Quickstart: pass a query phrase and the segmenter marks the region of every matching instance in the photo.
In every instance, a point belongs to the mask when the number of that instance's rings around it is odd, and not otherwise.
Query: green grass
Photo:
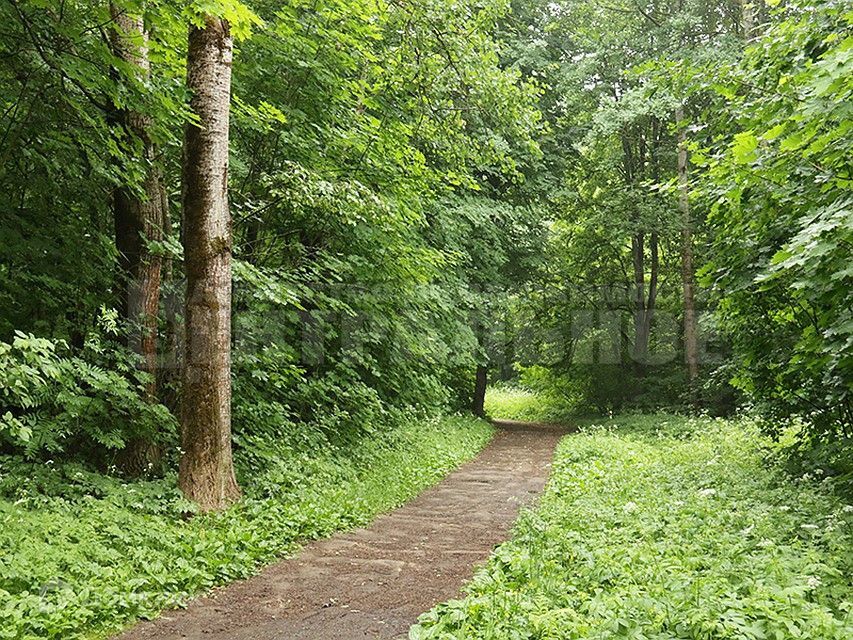
[[[560,423],[569,422],[572,413],[560,401],[519,387],[507,386],[488,388],[485,400],[485,411],[490,418],[534,422],[549,422]]]
[[[475,575],[463,600],[446,602],[424,616],[411,633],[412,639],[556,640],[630,638],[646,640],[694,639],[699,640],[848,640],[853,637],[853,506],[845,505],[832,490],[833,480],[819,477],[792,478],[766,462],[767,444],[749,422],[658,416],[624,417],[583,428],[581,433],[564,438],[557,450],[552,479],[538,507],[519,518],[513,539],[498,548],[486,566]]]
[[[304,452],[268,461],[266,471],[241,479],[246,495],[240,504],[222,514],[184,518],[188,505],[176,490],[174,476],[161,481],[126,483],[70,465],[31,465],[14,458],[0,458],[0,638],[100,638],[136,619],[154,616],[163,609],[181,604],[191,595],[256,572],[260,566],[296,549],[300,542],[367,523],[378,514],[404,503],[464,461],[473,457],[489,440],[493,431],[485,422],[453,416],[442,420],[406,422],[339,452]]]

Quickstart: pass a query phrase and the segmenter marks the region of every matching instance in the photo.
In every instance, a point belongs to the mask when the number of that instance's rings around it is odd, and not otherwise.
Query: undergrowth
[[[243,501],[222,514],[187,517],[194,507],[180,496],[173,474],[162,480],[127,483],[71,464],[32,464],[15,457],[0,458],[0,639],[101,638],[136,619],[153,617],[163,609],[179,605],[194,594],[254,573],[260,566],[296,549],[300,542],[364,524],[380,513],[398,506],[481,450],[493,433],[486,423],[459,416],[436,420],[409,420],[357,445],[327,449],[290,449],[267,442],[267,456],[242,461],[241,485],[246,487]]]
[[[561,423],[569,421],[573,413],[572,408],[565,402],[541,393],[534,392],[522,387],[503,385],[489,388],[485,398],[485,411],[490,418],[534,422],[548,422]]]
[[[792,478],[781,468],[770,463],[772,445],[751,422],[660,416],[631,416],[589,425],[560,442],[550,484],[537,509],[520,517],[513,539],[498,548],[487,565],[474,576],[464,599],[444,603],[422,617],[409,636],[414,640],[440,639],[547,640],[630,638],[646,640],[767,640],[771,639],[846,640],[853,637],[853,507],[839,498],[830,476]]]

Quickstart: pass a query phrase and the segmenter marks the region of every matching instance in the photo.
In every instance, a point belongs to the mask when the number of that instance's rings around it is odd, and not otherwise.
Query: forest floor
[[[500,432],[481,454],[408,504],[375,520],[370,526],[307,545],[297,556],[272,565],[253,578],[227,586],[190,603],[184,610],[166,612],[156,621],[142,623],[119,637],[123,640],[141,640],[187,638],[242,640],[285,638],[290,640],[380,638],[403,638],[419,615],[437,603],[455,597],[472,574],[474,565],[487,559],[495,545],[506,539],[519,511],[541,493],[548,478],[554,450],[565,430],[547,425],[530,425],[514,422],[499,422]]]

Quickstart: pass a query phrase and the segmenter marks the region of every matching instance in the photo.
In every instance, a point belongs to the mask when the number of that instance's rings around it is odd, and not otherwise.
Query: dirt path
[[[251,579],[231,585],[192,602],[186,610],[166,612],[159,620],[142,623],[120,637],[124,640],[176,639],[235,640],[343,640],[404,638],[417,616],[437,603],[456,596],[463,583],[472,575],[473,565],[486,559],[495,545],[505,540],[521,506],[538,496],[546,482],[555,445],[564,431],[555,427],[504,422],[491,444],[477,457],[403,507],[377,519],[368,527],[309,544],[295,556],[273,565]]]

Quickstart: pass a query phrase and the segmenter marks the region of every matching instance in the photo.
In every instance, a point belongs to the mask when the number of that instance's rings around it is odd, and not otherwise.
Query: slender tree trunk
[[[658,287],[660,261],[659,256],[659,234],[654,230],[649,236],[649,250],[650,256],[648,293],[646,295],[645,252],[645,232],[638,232],[632,240],[632,257],[634,272],[634,342],[633,357],[639,374],[644,375],[646,366],[649,361],[649,351],[651,328],[654,317]]]
[[[117,114],[117,119],[129,137],[140,142],[146,173],[140,192],[125,188],[117,189],[113,195],[113,203],[116,245],[119,253],[119,279],[120,311],[128,327],[128,346],[141,357],[141,367],[151,377],[144,390],[149,402],[157,402],[157,356],[158,318],[162,264],[162,259],[149,251],[148,243],[162,240],[164,216],[161,194],[163,189],[161,177],[156,164],[156,148],[150,138],[151,119],[147,114],[131,109],[124,109]],[[111,3],[110,8],[113,21],[112,45],[115,55],[138,70],[139,78],[144,81],[150,74],[147,37],[142,16],[129,13]],[[131,438],[119,458],[120,465],[129,475],[139,475],[160,462],[161,449],[151,438]]]
[[[695,385],[699,374],[696,310],[695,305],[695,276],[694,271],[692,225],[689,196],[688,157],[686,129],[683,125],[684,115],[683,109],[679,107],[676,112],[676,118],[679,127],[678,142],[677,169],[679,189],[679,205],[682,217],[681,244],[681,272],[683,295],[684,316],[683,321],[684,350],[692,396],[695,403],[696,395]]]
[[[190,27],[187,63],[187,84],[192,93],[190,106],[200,121],[186,127],[182,176],[185,258],[187,285],[185,354],[182,407],[182,454],[179,470],[179,485],[186,496],[199,504],[204,511],[222,509],[239,498],[240,492],[236,481],[232,458],[231,425],[230,335],[231,329],[231,258],[232,232],[227,190],[232,39],[227,21],[207,16],[204,28]]]
[[[645,237],[643,232],[637,232],[632,239],[632,260],[634,280],[634,286],[633,290],[634,300],[634,323],[635,331],[634,352],[635,358],[643,351],[640,339],[643,325],[644,311],[645,288],[644,247]]]
[[[503,360],[499,369],[499,374],[502,379],[508,379],[514,371],[513,366],[516,360],[516,344],[517,338],[510,313],[507,309],[504,316],[504,325],[505,329],[503,339]]]
[[[742,35],[745,41],[748,42],[752,39],[755,27],[756,5],[761,0],[740,0],[741,10],[741,27]]]
[[[648,298],[646,304],[646,322],[649,333],[656,309],[656,301],[658,290],[659,275],[660,267],[659,244],[659,235],[657,231],[653,231],[650,235],[650,259],[651,257],[649,288]]]
[[[644,232],[637,232],[632,239],[632,258],[634,277],[634,341],[633,356],[638,372],[642,374],[647,358],[649,336],[646,320],[645,293],[645,236]]]
[[[476,371],[475,385],[472,406],[472,410],[474,415],[481,418],[485,418],[485,411],[484,407],[487,384],[487,369],[485,365],[478,365]]]
[[[258,245],[260,229],[260,220],[253,216],[248,222],[245,243],[245,261],[253,265],[257,266],[258,258]]]
[[[592,355],[591,360],[593,367],[598,367],[601,363],[601,341],[599,332],[602,327],[600,307],[601,302],[600,299],[596,299],[594,303],[597,307],[591,311],[591,326],[594,337],[592,345]]]

